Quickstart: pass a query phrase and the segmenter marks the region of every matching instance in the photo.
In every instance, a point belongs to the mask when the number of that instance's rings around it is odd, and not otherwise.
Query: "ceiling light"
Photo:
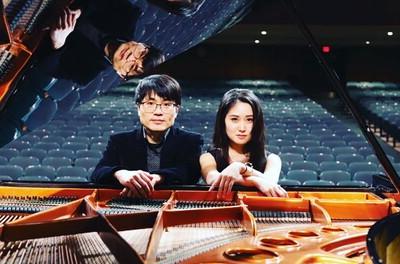
[[[370,41],[365,41],[365,44],[368,45],[370,44]]]
[[[259,44],[260,42],[261,41],[257,39],[255,40],[254,41],[255,44]]]
[[[388,36],[392,36],[393,34],[394,33],[390,31],[388,32],[387,33]]]
[[[267,31],[263,30],[262,32],[261,30],[261,35],[267,35]]]

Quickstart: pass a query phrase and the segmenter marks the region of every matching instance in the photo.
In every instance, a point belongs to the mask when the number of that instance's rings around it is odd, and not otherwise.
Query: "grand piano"
[[[224,200],[217,199],[217,194],[204,185],[188,186],[164,186],[157,189],[149,199],[120,198],[118,189],[86,183],[66,183],[54,182],[46,183],[5,181],[0,187],[0,263],[223,263],[395,263],[398,257],[400,201],[400,178],[375,135],[368,127],[365,120],[332,68],[320,52],[316,41],[291,1],[284,1],[309,46],[325,71],[336,92],[353,115],[362,133],[367,138],[385,174],[374,175],[372,184],[361,187],[350,186],[284,185],[289,194],[288,198],[267,197],[253,189],[248,189],[237,186],[231,196]],[[12,94],[13,82],[18,80],[35,48],[27,48],[20,43],[6,43],[1,50],[6,58],[0,66],[6,65],[2,81],[0,100],[5,103]],[[2,39],[13,40],[15,32],[2,16]],[[8,64],[9,51],[22,59],[15,70]]]

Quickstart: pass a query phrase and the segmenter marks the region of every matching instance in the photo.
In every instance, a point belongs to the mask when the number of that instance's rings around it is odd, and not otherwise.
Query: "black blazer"
[[[176,128],[171,128],[163,145],[160,155],[160,170],[150,172],[164,176],[163,185],[190,184],[196,184],[200,177],[200,171],[199,158],[201,151],[203,140],[201,135]],[[120,169],[135,170],[142,170],[147,171],[147,144],[143,134],[143,129],[139,128],[131,132],[123,133],[111,136],[102,158],[97,165],[91,176],[91,180],[96,183],[121,186],[113,174]]]

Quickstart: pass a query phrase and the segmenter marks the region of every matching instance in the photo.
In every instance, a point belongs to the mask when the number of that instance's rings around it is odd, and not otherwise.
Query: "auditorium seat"
[[[72,160],[73,159],[75,158],[75,152],[73,150],[65,149],[60,149],[56,148],[58,149],[53,149],[48,151],[48,157],[64,157]]]
[[[315,140],[316,139],[312,140],[295,140],[295,144],[294,145],[306,148],[315,147],[320,146],[321,145],[319,140]]]
[[[369,184],[370,185],[372,185],[373,181],[373,175],[381,174],[378,171],[374,170],[371,171],[359,171],[354,173],[353,180],[362,181],[363,181]]]
[[[348,180],[346,181],[339,181],[337,184],[337,186],[350,187],[368,187],[369,185],[369,184],[363,181],[354,180],[348,181]]]
[[[41,142],[45,142],[50,143],[54,142],[60,145],[61,145],[65,142],[65,138],[61,136],[57,136],[52,134],[53,135],[48,135],[41,138],[40,141]]]
[[[305,148],[303,147],[295,146],[291,145],[293,146],[284,146],[280,147],[280,152],[283,153],[295,153],[302,154],[302,156],[305,152]]]
[[[66,142],[61,146],[62,149],[66,149],[73,150],[75,153],[78,150],[86,150],[88,149],[88,145],[87,143],[75,142],[68,142],[70,141]]]
[[[50,178],[49,178],[45,176],[21,176],[23,177],[19,177],[18,176],[17,181],[36,182],[49,182],[51,181]]]
[[[88,171],[91,168],[95,167],[99,161],[99,159],[97,158],[85,157],[87,158],[77,158],[75,161],[75,166],[79,166],[84,168]]]
[[[78,150],[75,157],[78,158],[83,158],[88,157],[100,159],[102,156],[102,152],[98,150]]]
[[[107,143],[106,143],[96,142],[98,143],[93,143],[90,145],[90,149],[92,150],[96,150],[103,151],[106,149]],[[277,153],[279,152],[275,152],[271,151],[273,153]]]
[[[351,180],[351,175],[347,171],[337,170],[328,170],[326,171],[321,171],[320,175],[319,176],[321,180],[325,180],[334,182],[335,183],[342,181]]]
[[[0,165],[4,165],[8,164],[8,160],[7,157],[0,156]]]
[[[280,153],[280,149],[279,146],[274,146],[268,145],[270,146],[266,146],[265,149],[270,152],[275,154],[279,154]],[[211,135],[209,138],[211,139]]]
[[[376,164],[369,162],[353,162],[348,165],[349,172],[353,175],[357,172],[362,171],[377,171],[378,169]]]
[[[3,175],[0,174],[0,182],[2,182],[13,181],[14,179],[13,178],[9,176]]]
[[[375,154],[371,154],[367,156],[366,157],[366,161],[371,162],[376,164],[380,164],[379,160],[378,159]],[[390,155],[386,155],[386,156],[392,163],[395,162],[395,158],[394,157]]]
[[[21,156],[27,157],[34,156],[32,157],[37,157],[40,161],[47,156],[47,152],[46,150],[34,148],[35,149],[25,149],[21,150],[20,155]]]
[[[307,161],[320,163],[326,161],[334,161],[335,159],[333,155],[332,154],[316,153],[312,153],[308,155],[307,154],[306,159]]]
[[[306,148],[307,155],[308,154],[317,154],[321,153],[326,154],[332,154],[332,149],[328,147],[322,146],[313,146]]]
[[[64,166],[68,166],[72,164],[72,160],[70,158],[64,157],[47,157],[43,159],[42,164],[43,165],[48,165],[53,167],[57,169],[58,168]]]
[[[286,177],[288,179],[297,180],[301,182],[302,183],[307,180],[317,180],[317,173],[316,171],[308,170],[289,170]]]
[[[18,157],[14,157],[9,160],[9,164],[12,165],[17,165],[23,168],[25,168],[31,165],[39,165],[40,163],[39,158],[35,157],[30,157],[16,156]]]
[[[329,147],[333,149],[334,148],[339,147],[346,146],[346,142],[343,140],[333,140],[331,141],[324,141],[320,144],[323,146]]]
[[[72,129],[64,129],[62,130],[57,130],[51,135],[56,136],[60,136],[64,138],[64,139],[68,137],[76,135],[76,131]],[[60,144],[60,145],[65,142],[65,140]]]
[[[336,156],[340,154],[358,154],[358,153],[357,149],[351,146],[339,146],[341,147],[336,147],[332,148],[332,153]]]
[[[293,161],[291,165],[290,166],[290,170],[306,170],[319,171],[319,166],[317,162],[310,161],[306,161],[302,160],[304,161]]]
[[[298,134],[295,136],[295,140],[297,141],[304,140],[315,140],[315,136],[314,135],[304,134]]]
[[[15,140],[11,142],[4,147],[9,148],[13,148],[19,150],[19,151],[23,149],[31,148],[32,146],[30,142],[28,141],[23,141]]]
[[[362,141],[351,141],[347,143],[349,144],[347,145],[355,147],[357,149],[359,149],[363,147],[370,147],[369,143]]]
[[[36,143],[33,147],[34,148],[43,149],[47,151],[54,149],[59,149],[60,147],[60,145],[58,143],[54,142],[40,142]]]
[[[78,131],[77,135],[79,136],[88,137],[88,138],[100,136],[102,135],[102,133],[99,129],[99,128],[98,126],[97,131]]]
[[[303,185],[306,186],[335,186],[335,183],[331,181],[323,180],[307,180],[303,182]]]
[[[303,155],[302,154],[292,153],[283,153],[285,154],[281,154],[280,157],[283,162],[288,162],[290,164],[294,161],[303,161],[304,159]]]
[[[269,144],[275,146],[279,146],[281,148],[284,146],[293,146],[294,144],[293,145],[293,140],[276,139],[270,139],[269,142]]]
[[[282,186],[300,186],[301,184],[301,182],[297,180],[291,179],[290,179],[283,178],[279,180],[278,184]]]
[[[57,177],[81,177],[86,178],[87,174],[87,172],[85,168],[76,166],[62,166],[57,169],[57,174],[56,172]]]
[[[77,183],[84,183],[88,182],[87,178],[79,177],[63,176],[59,176],[61,177],[56,177],[55,182],[60,182]]]
[[[344,162],[348,164],[352,163],[353,162],[358,162],[365,161],[365,159],[362,155],[358,154],[340,154],[336,156],[336,160],[339,161]]]
[[[22,176],[24,171],[22,167],[17,165],[0,165],[0,175],[4,176],[8,176],[14,179],[16,179],[21,176]]]
[[[50,180],[55,178],[56,174],[56,171],[54,167],[46,165],[35,165],[31,166],[27,166],[29,167],[25,168],[24,175],[27,176],[44,176],[49,178]]]
[[[359,147],[358,153],[364,156],[365,157],[370,156],[368,155],[373,155],[374,153],[372,149],[373,148],[367,147],[361,147],[360,149]]]
[[[17,149],[13,148],[3,147],[4,148],[0,148],[0,156],[6,157],[8,160],[13,157],[15,157],[19,155],[19,151]]]

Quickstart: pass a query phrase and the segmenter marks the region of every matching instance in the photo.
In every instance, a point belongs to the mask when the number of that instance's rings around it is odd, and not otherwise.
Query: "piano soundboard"
[[[119,190],[107,189],[83,189],[0,187],[1,199],[0,209],[2,217],[19,216],[2,222],[0,229],[0,263],[48,262],[55,263],[209,263],[357,263],[370,261],[366,248],[366,236],[369,229],[376,221],[400,211],[394,198],[381,198],[372,193],[358,192],[289,192],[289,198],[266,197],[256,192],[233,192],[231,197],[223,201],[216,199],[216,192],[192,190],[165,190],[155,191],[150,199],[132,199],[119,197]]]

